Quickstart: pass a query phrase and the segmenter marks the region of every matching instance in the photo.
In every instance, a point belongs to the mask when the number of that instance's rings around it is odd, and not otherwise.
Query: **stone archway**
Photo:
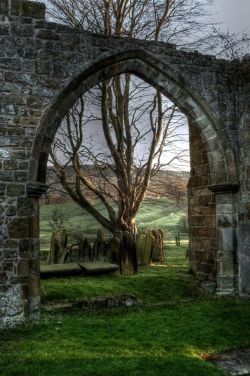
[[[234,293],[237,270],[236,265],[236,234],[234,193],[238,190],[237,175],[233,155],[226,149],[228,141],[221,137],[217,124],[218,120],[213,114],[209,106],[185,81],[182,77],[176,77],[169,67],[161,63],[144,52],[138,51],[124,51],[96,63],[71,81],[69,85],[65,88],[44,115],[40,121],[32,155],[34,164],[30,174],[31,188],[37,187],[33,191],[41,192],[46,182],[46,167],[49,149],[59,125],[66,112],[73,104],[78,97],[98,83],[115,75],[127,72],[132,73],[143,79],[159,90],[173,101],[184,113],[189,121],[191,136],[191,148],[197,149],[197,139],[199,146],[203,145],[203,150],[206,154],[205,172],[206,182],[197,184],[198,175],[190,176],[189,191],[193,199],[189,199],[189,223],[192,234],[190,241],[191,268],[199,275],[201,281],[214,289],[220,294]],[[193,160],[193,169],[197,168],[197,161]],[[204,175],[204,165],[198,163],[199,171],[202,167]],[[196,133],[196,146],[192,139]],[[199,208],[197,214],[197,204]]]
[[[19,7],[13,6],[11,1],[4,1],[5,6],[0,9],[0,17],[3,58],[0,63],[0,76],[3,89],[0,93],[1,106],[0,123],[0,194],[1,198],[0,257],[0,326],[13,325],[27,317],[38,316],[40,308],[39,275],[39,223],[38,198],[46,190],[45,177],[48,151],[56,131],[65,112],[75,101],[77,97],[100,81],[119,73],[128,72],[134,73],[158,89],[172,100],[188,117],[191,128],[198,132],[198,143],[205,145],[209,169],[209,180],[206,184],[206,192],[211,191],[216,204],[213,213],[217,243],[216,261],[216,285],[218,293],[230,293],[234,290],[237,265],[236,254],[236,239],[237,215],[240,209],[236,207],[235,198],[238,187],[238,171],[245,171],[246,157],[243,162],[238,158],[238,142],[241,136],[237,132],[237,122],[238,110],[235,106],[234,96],[237,91],[233,85],[236,67],[232,68],[231,63],[195,53],[181,51],[169,44],[117,38],[105,38],[101,36],[89,34],[60,25],[51,24],[45,21],[45,6],[38,3],[32,3],[22,0]],[[239,217],[248,222],[245,210],[244,192],[240,192],[243,210]],[[200,187],[195,187],[190,183],[191,192],[199,197]],[[249,280],[244,278],[244,291],[249,291]],[[196,179],[199,165],[195,165]],[[245,106],[244,112],[249,113],[249,107]],[[242,243],[248,237],[243,233]],[[22,48],[17,47],[17,38]],[[244,173],[240,177],[242,183],[244,179]],[[204,218],[203,227],[207,226]],[[241,271],[245,267],[242,262]]]
[[[33,146],[31,164],[32,162],[29,178],[30,181],[37,181],[36,173],[43,175],[41,171],[42,166],[38,168],[38,160],[41,166],[43,165],[41,153],[48,153],[48,147],[53,140],[58,127],[67,110],[72,107],[77,98],[98,83],[115,75],[128,72],[138,76],[157,89],[174,102],[187,117],[193,125],[199,129],[203,141],[206,142],[209,162],[211,167],[210,180],[210,185],[215,185],[228,183],[237,185],[237,174],[235,158],[232,150],[228,149],[229,143],[229,137],[220,131],[219,124],[220,120],[214,115],[213,111],[202,97],[197,92],[181,75],[177,75],[165,64],[144,51],[138,50],[126,50],[121,53],[113,54],[92,64],[90,68],[73,78],[69,84],[63,89],[51,105],[46,110],[39,122],[35,139]]]

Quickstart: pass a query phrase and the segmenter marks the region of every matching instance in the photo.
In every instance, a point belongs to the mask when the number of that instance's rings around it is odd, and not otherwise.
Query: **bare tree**
[[[103,82],[93,89],[85,96],[80,98],[67,115],[57,134],[51,153],[54,168],[64,188],[75,201],[84,208],[105,228],[114,233],[118,231],[128,232],[134,236],[136,232],[136,217],[152,178],[162,166],[162,157],[167,146],[182,135],[183,117],[175,106],[164,98],[161,93],[129,74],[123,74]],[[204,29],[204,5],[210,4],[213,0],[157,0],[69,0],[51,0],[50,16],[59,21],[72,26],[108,36],[113,35],[132,38],[136,37],[149,40],[164,40],[170,42],[178,39],[180,45],[185,45],[191,38],[191,33],[197,33],[201,36]],[[94,121],[100,123],[106,146],[104,151],[96,151],[86,139],[85,134],[86,125]],[[84,189],[88,188],[106,207],[107,216],[103,215],[87,198]],[[126,250],[122,250],[121,260],[133,260],[134,265],[129,267],[130,261],[125,262],[121,269],[123,273],[136,271],[136,259],[134,255],[126,255]],[[81,167],[84,162],[91,163],[99,172],[102,179],[93,179],[85,174]],[[67,180],[66,167],[73,165],[75,172],[75,182]],[[146,151],[138,153],[138,145],[146,140]],[[181,160],[181,153],[177,152],[172,159]],[[110,172],[112,172],[114,179],[110,179]],[[90,103],[93,111],[88,108]]]
[[[166,150],[186,136],[183,132],[183,116],[174,105],[162,100],[158,93],[153,93],[147,90],[148,101],[138,102],[141,97],[141,84],[136,80],[137,86],[127,93],[127,98],[123,99],[129,108],[125,111],[122,106],[118,109],[117,96],[110,93],[115,79],[109,81],[109,103],[102,106],[102,112],[98,117],[98,108],[94,107],[93,95],[100,99],[99,89],[95,88],[76,103],[69,113],[57,133],[51,152],[52,159],[55,170],[65,189],[76,202],[80,202],[105,228],[114,233],[118,230],[136,232],[135,219],[148,188],[151,179],[161,168],[169,165],[177,160],[181,162],[186,154],[186,150],[175,151],[167,160],[162,158]],[[108,218],[104,217],[86,198],[86,188],[106,206]],[[93,126],[92,121],[97,131],[99,139],[103,139],[103,144],[97,144],[89,134],[89,128]],[[73,165],[76,177],[74,181],[67,176],[67,167]],[[94,166],[94,173],[87,174],[85,165]],[[113,210],[112,202],[117,207],[117,211]],[[90,108],[94,112],[89,112],[86,107]],[[106,100],[106,97],[101,96],[101,100]],[[134,104],[129,106],[131,100]],[[99,172],[97,177],[95,171]]]
[[[201,41],[205,40],[208,33],[208,26],[212,26],[210,10],[214,0],[95,0],[48,0],[50,5],[49,12],[49,16],[58,22],[94,33],[107,35],[114,35],[132,38],[138,38],[150,40],[161,40],[170,43],[176,43],[180,46],[197,45],[198,40]]]
[[[211,35],[210,36],[210,40],[213,40],[217,42],[214,46],[213,51],[216,56],[225,58],[229,60],[240,60],[246,55],[249,50],[250,44],[250,37],[248,32],[244,31],[237,33],[230,33],[229,31],[225,32],[218,28],[214,27]]]

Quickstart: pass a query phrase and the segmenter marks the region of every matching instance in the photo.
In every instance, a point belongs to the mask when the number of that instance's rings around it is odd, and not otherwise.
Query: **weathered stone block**
[[[8,35],[10,33],[10,29],[9,25],[0,25],[0,36],[3,35]],[[1,13],[1,8],[0,9],[0,15]],[[1,7],[1,3],[0,6]]]
[[[23,0],[12,0],[11,7],[11,14],[15,16],[26,17],[28,17],[40,19],[45,19],[45,11],[46,9],[45,4],[41,3],[37,3],[29,1]]]
[[[29,259],[21,259],[18,264],[17,271],[18,276],[28,276],[29,274],[30,269],[29,264]]]
[[[15,171],[14,174],[14,181],[19,183],[23,183],[27,182],[28,178],[28,172],[26,171]]]
[[[0,171],[0,181],[3,182],[12,182],[14,179],[14,173],[11,171],[3,171],[5,172]]]
[[[1,0],[0,5],[0,15],[8,15],[9,7],[9,1],[7,0]]]
[[[14,218],[8,225],[8,230],[10,238],[16,239],[20,239],[32,237],[32,235],[30,227],[30,222],[29,218]]]
[[[6,216],[11,217],[11,216],[15,216],[16,214],[16,210],[17,212],[16,206],[8,206],[7,210],[6,211]]]
[[[52,40],[58,40],[60,39],[59,35],[55,31],[48,29],[42,29],[38,31],[36,36],[41,39]]]
[[[37,62],[36,63],[36,73],[39,74],[51,76],[53,67],[50,61],[45,61],[41,60]],[[54,82],[53,83],[54,85]]]
[[[12,24],[11,29],[12,34],[17,36],[20,37],[32,37],[34,33],[34,29],[33,25],[17,24]]]
[[[28,171],[29,164],[27,163],[29,162],[23,161],[20,162],[19,160],[18,167],[19,172],[21,170],[22,172],[22,170],[26,172],[27,171]]]
[[[7,281],[7,276],[6,272],[0,271],[0,284],[6,283]]]
[[[30,217],[30,228],[32,233],[32,237],[35,238],[39,238],[40,233],[39,232],[39,217],[37,216],[33,216],[35,217]]]
[[[3,244],[5,248],[17,248],[18,246],[18,242],[17,240],[9,239],[7,240],[5,240]]]
[[[30,238],[28,239],[21,239],[19,242],[19,247],[20,257],[26,258],[31,257],[39,259],[40,246],[40,242],[39,239],[36,239]]]
[[[5,69],[11,71],[20,71],[22,66],[21,61],[19,58],[11,58],[3,57],[1,58],[0,59],[0,67],[1,69]]]
[[[6,194],[9,196],[19,196],[24,195],[25,191],[25,185],[23,184],[18,184],[15,183],[11,184],[7,184]]]
[[[39,297],[39,299],[38,303],[40,303],[40,289],[39,276],[32,276],[29,281],[29,297]]]
[[[32,198],[31,198],[22,197],[17,199],[17,215],[20,216],[31,216],[38,215],[38,207],[39,209],[38,203],[36,199]]]
[[[13,259],[17,259],[18,255],[18,250],[16,249],[11,249],[5,248],[4,251],[4,257],[6,260],[10,259],[15,260]]]
[[[6,170],[16,170],[18,167],[18,163],[16,159],[11,159],[13,160],[5,160],[3,163],[3,169]]]
[[[6,188],[6,184],[1,184],[0,182],[0,196],[4,196],[5,194]]]

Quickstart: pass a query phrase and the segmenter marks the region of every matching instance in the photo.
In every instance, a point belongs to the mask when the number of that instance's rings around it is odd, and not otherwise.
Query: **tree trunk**
[[[119,252],[120,264],[120,270],[121,274],[126,275],[135,274],[138,270],[137,266],[136,247],[135,238],[130,232],[126,231],[122,232]]]

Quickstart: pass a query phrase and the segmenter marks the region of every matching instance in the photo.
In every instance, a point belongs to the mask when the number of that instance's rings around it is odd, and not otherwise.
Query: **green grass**
[[[181,206],[177,207],[174,201],[166,198],[161,198],[159,199],[148,199],[143,202],[137,218],[138,229],[143,230],[151,228],[162,228],[166,235],[170,233],[178,231],[183,232],[183,220],[186,214],[187,206],[186,202],[183,202]],[[77,229],[83,232],[86,236],[91,238],[95,237],[97,231],[100,226],[97,221],[86,212],[81,209],[78,205],[72,202],[71,202],[58,205],[65,215],[67,219],[66,225],[69,230]],[[52,231],[49,222],[52,213],[56,205],[45,205],[41,207],[40,214],[41,219],[40,226],[40,237],[42,250],[49,250],[51,233]],[[102,205],[95,205],[102,214],[107,215]]]
[[[136,309],[129,311],[83,314],[72,313],[71,315],[48,317],[39,324],[23,328],[11,333],[7,332],[1,334],[1,351],[0,368],[3,376],[21,375],[26,376],[100,375],[104,376],[130,375],[150,376],[167,375],[174,376],[184,375],[206,376],[225,375],[220,371],[203,361],[204,354],[249,344],[249,328],[250,324],[249,311],[246,304],[232,300],[222,299],[221,301],[199,302],[195,304],[181,305],[170,308],[146,309]]]
[[[120,276],[118,272],[111,275],[106,275],[94,278],[92,277],[81,277],[55,278],[42,281],[42,298],[44,302],[59,299],[66,299],[73,300],[78,297],[107,296],[129,293],[134,294],[140,299],[144,301],[148,304],[166,302],[170,304],[174,304],[185,299],[193,299],[200,295],[200,291],[197,287],[197,281],[188,273],[187,262],[185,257],[187,244],[180,247],[167,246],[166,251],[166,264],[140,268],[140,273],[130,276]]]
[[[124,278],[118,275],[88,278],[72,278],[42,281],[43,300],[47,301],[52,299],[71,298],[78,296],[100,296],[129,292],[143,299],[143,304],[134,308],[118,308],[107,311],[94,311],[84,312],[74,311],[66,313],[43,313],[41,322],[28,324],[15,330],[0,332],[0,376],[98,376],[156,376],[160,375],[177,376],[221,376],[226,374],[204,361],[204,357],[208,354],[234,348],[250,346],[250,302],[239,298],[218,298],[205,295],[198,289],[195,279],[189,274],[185,254],[185,244],[181,247],[168,246],[166,253],[166,265],[141,268],[138,275]]]

